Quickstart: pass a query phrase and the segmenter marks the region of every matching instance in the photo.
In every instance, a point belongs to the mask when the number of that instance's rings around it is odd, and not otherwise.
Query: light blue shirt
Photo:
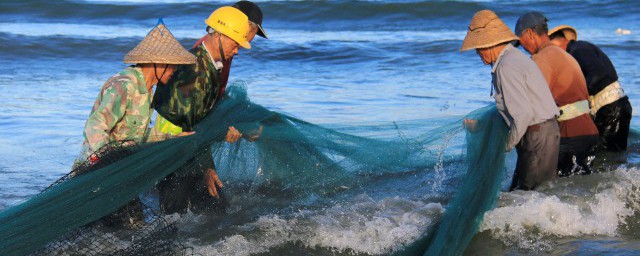
[[[548,85],[544,77],[536,64],[522,52],[508,43],[492,66],[492,83],[494,87],[493,97],[496,102],[496,106],[500,114],[510,128],[509,138],[507,144],[507,151],[511,150],[517,144],[527,131],[528,126],[538,124],[555,117],[560,114]]]

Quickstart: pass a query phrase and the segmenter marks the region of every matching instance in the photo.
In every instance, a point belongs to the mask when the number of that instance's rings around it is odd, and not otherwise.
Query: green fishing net
[[[93,255],[191,255],[193,250],[185,243],[196,236],[207,237],[207,232],[220,232],[206,229],[198,234],[180,232],[173,215],[164,214],[154,201],[154,193],[163,182],[169,183],[201,179],[206,158],[213,157],[218,174],[225,182],[224,194],[228,197],[257,194],[263,198],[254,202],[248,216],[260,216],[269,212],[290,211],[301,205],[321,204],[320,200],[310,200],[315,195],[325,198],[347,197],[351,191],[359,190],[381,180],[390,180],[409,175],[439,182],[430,182],[424,196],[445,204],[446,211],[435,225],[430,226],[418,240],[394,252],[398,254],[456,255],[461,253],[475,233],[485,211],[493,207],[504,173],[504,152],[507,129],[493,106],[481,109],[467,116],[480,121],[474,132],[464,131],[461,119],[432,120],[421,135],[407,136],[399,129],[387,138],[372,138],[354,135],[360,130],[354,125],[347,133],[312,124],[285,114],[272,111],[250,101],[244,87],[238,84],[229,87],[226,94],[210,114],[195,126],[195,134],[154,143],[124,147],[116,145],[103,156],[103,166],[86,166],[78,175],[65,177],[29,200],[0,212],[0,255],[46,254]],[[229,126],[234,126],[244,134],[255,134],[260,130],[260,138],[254,142],[243,141],[233,144],[222,142]],[[212,207],[203,211],[205,216],[234,205],[223,199],[205,198]],[[114,225],[104,220],[119,213],[125,224]],[[466,143],[456,143],[452,138],[466,134]]]

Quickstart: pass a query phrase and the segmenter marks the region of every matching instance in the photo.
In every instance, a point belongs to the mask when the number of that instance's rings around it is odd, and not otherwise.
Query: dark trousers
[[[190,160],[180,169],[163,179],[158,185],[160,201],[160,206],[164,214],[181,213],[186,213],[188,209],[196,213],[213,209],[217,200],[209,194],[204,178],[204,173],[210,168],[214,168],[214,163],[211,151],[207,149],[198,153],[194,158]]]
[[[581,136],[561,138],[560,145],[560,151],[558,161],[558,172],[561,177],[577,174],[588,174],[592,173],[591,163],[595,157],[595,148],[598,143],[598,135],[584,135],[586,136]]]
[[[181,213],[185,213],[189,210],[197,213],[212,208],[215,203],[215,199],[209,195],[202,175],[198,176],[187,176],[183,177],[172,174],[158,184],[160,199],[160,206],[164,214]]]
[[[512,183],[510,190],[520,189],[521,190],[532,190],[543,182],[556,178],[558,176],[556,167],[557,163],[559,149],[560,137],[559,127],[555,119],[551,119],[542,123],[535,125],[529,127],[524,135],[516,146],[518,157]]]
[[[139,227],[143,226],[145,223],[144,219],[143,206],[139,198],[137,197],[131,201],[121,208],[114,212],[100,219],[103,224],[107,226],[119,228],[126,227],[132,228]]]
[[[631,118],[632,116],[632,108],[627,96],[618,100],[599,109],[594,118],[594,122],[597,127],[600,134],[600,138],[599,145],[602,149],[610,151],[623,151],[627,149],[627,142]]]

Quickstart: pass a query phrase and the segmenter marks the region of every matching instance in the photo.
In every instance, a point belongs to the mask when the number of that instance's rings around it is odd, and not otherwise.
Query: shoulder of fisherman
[[[507,123],[511,130],[508,144],[508,148],[515,146],[526,131],[529,126],[541,123],[558,115],[558,110],[554,102],[546,82],[535,63],[523,53],[509,44],[504,49],[493,66],[492,75],[493,78],[494,92],[493,96],[496,101],[496,106],[499,111]]]
[[[162,117],[188,131],[192,130],[194,125],[202,119],[212,109],[215,102],[218,97],[218,92],[220,88],[216,66],[203,45],[199,45],[189,51],[196,56],[196,65],[180,65],[167,83],[156,88],[156,92],[154,96],[154,107]]]
[[[571,55],[564,51],[559,47],[549,43],[531,57],[536,62],[549,85],[557,105],[560,106],[582,100],[588,100],[588,94],[585,79],[578,63]]]
[[[85,140],[83,144],[83,155],[87,155],[99,149],[110,142],[115,141],[129,140],[140,141],[143,137],[149,123],[151,111],[150,107],[151,97],[147,90],[144,78],[140,69],[133,67],[128,67],[109,79],[103,86],[95,102],[85,126],[84,133]]]
[[[586,82],[579,65],[573,57],[555,45],[547,45],[536,54],[532,56],[534,61],[536,62],[548,83],[557,106],[561,108],[570,104],[587,101],[589,97],[586,86]],[[573,137],[585,135],[597,135],[598,131],[589,114],[585,113],[574,118],[559,122],[561,137]],[[586,107],[588,113],[588,101]]]
[[[583,73],[586,80],[589,95],[595,95],[609,85],[619,80],[616,70],[608,56],[597,46],[587,41],[578,41],[572,40],[567,45],[567,52],[575,58],[579,65]]]
[[[230,73],[231,64],[233,60],[233,56],[232,56],[221,62],[223,65],[221,70],[220,68],[219,77],[219,83],[221,88],[220,89],[221,94],[224,94]],[[205,35],[195,43],[192,47],[192,49],[195,49],[200,47],[205,39],[205,38],[210,35]]]
[[[207,113],[213,106],[220,95],[219,94],[221,83],[220,76],[222,71],[227,63],[220,62],[216,62],[203,44],[195,48],[191,50],[197,58],[196,71],[196,82],[197,86],[203,93],[199,96],[203,100],[199,102],[205,105],[202,106]]]

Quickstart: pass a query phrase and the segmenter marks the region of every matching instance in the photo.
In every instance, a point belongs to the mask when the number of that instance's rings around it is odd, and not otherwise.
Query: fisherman
[[[238,1],[231,6],[238,9],[244,13],[248,17],[250,24],[250,30],[247,36],[247,40],[251,43],[255,36],[257,35],[263,38],[268,39],[267,35],[262,26],[263,14],[261,10],[258,5],[250,1]],[[220,90],[221,94],[224,94],[228,80],[230,72],[231,64],[233,59],[233,55],[221,64],[224,64],[220,73],[220,83],[221,87]],[[195,43],[193,47],[194,48],[198,47],[207,37],[207,35],[205,35]]]
[[[95,153],[111,142],[130,141],[136,143],[144,142],[149,137],[147,132],[152,113],[151,104],[152,94],[154,85],[166,83],[178,67],[195,63],[196,57],[187,51],[173,36],[160,19],[157,26],[149,32],[145,38],[132,50],[125,55],[124,62],[135,65],[126,68],[112,77],[103,85],[86,122],[84,130],[84,141],[82,147],[81,160],[88,160],[91,164],[99,161],[99,155]],[[190,132],[178,133],[178,136],[188,135]]]
[[[252,24],[248,19],[247,15],[237,8],[226,6],[217,9],[205,20],[207,35],[190,51],[196,55],[196,65],[179,68],[173,78],[168,82],[167,87],[157,91],[154,100],[154,107],[160,113],[155,128],[159,134],[166,134],[170,136],[185,131],[191,131],[194,125],[201,120],[209,113],[224,94],[229,73],[224,71],[225,66],[229,68],[231,59],[238,51],[239,46],[250,50],[249,35],[254,36],[256,32],[251,33],[253,27],[258,32],[257,24]],[[161,207],[165,213],[184,212],[188,209],[210,208],[211,202],[208,196],[219,198],[220,189],[223,185],[216,172],[211,151],[208,149],[201,152],[184,167],[201,169],[204,174],[196,175],[192,172],[179,171],[169,176],[159,184]],[[235,143],[243,136],[235,127],[230,126],[226,135],[225,140],[230,143]]]
[[[84,139],[81,156],[75,164],[70,176],[75,176],[109,163],[114,151],[145,142],[154,136],[149,135],[149,127],[152,111],[151,102],[154,85],[160,86],[168,81],[177,67],[195,64],[196,58],[179,43],[160,20],[157,26],[149,32],[145,38],[132,50],[125,55],[124,63],[136,64],[126,68],[109,79],[102,87],[86,123],[84,131]],[[143,209],[139,199],[135,198],[126,205],[102,219],[103,224],[111,226],[119,225],[132,226],[137,226],[144,223]],[[175,136],[183,136],[192,134],[192,132],[181,132]],[[114,148],[110,146],[114,143],[123,143]]]
[[[554,120],[559,113],[547,84],[541,72],[532,60],[528,58],[520,51],[512,46],[511,42],[519,39],[499,18],[493,11],[483,10],[476,13],[472,19],[460,51],[475,49],[485,65],[492,65],[492,95],[496,103],[496,108],[510,129],[506,150],[509,151],[515,147],[518,155],[513,181],[510,189],[532,190],[543,182],[557,177],[556,165],[558,154],[560,137],[558,123]],[[473,127],[476,121],[467,119],[464,124],[468,127]]]
[[[243,1],[245,0],[237,2],[231,6],[246,14],[249,20],[250,29],[247,35],[247,40],[250,44],[257,34],[258,35],[266,39],[268,38],[262,26],[263,15],[261,9],[254,3],[250,1]],[[222,67],[219,71],[218,79],[220,88],[212,90],[216,94],[224,95],[228,81],[232,61],[234,56],[229,56],[231,57],[219,58],[222,65]],[[155,126],[156,130],[161,133],[168,134],[175,134],[181,132],[182,128],[170,122],[160,115],[159,115],[155,124],[161,124]],[[196,49],[200,47],[206,39],[210,39],[210,34],[209,32],[195,43],[192,49]],[[181,86],[176,80],[172,80],[172,85]],[[185,69],[183,70],[187,71],[190,69]],[[207,57],[202,55],[201,55],[201,57]]]
[[[567,25],[560,25],[550,30],[548,34],[552,43],[558,46],[567,52],[576,59],[581,69],[586,80],[590,106],[590,113],[600,134],[600,148],[610,151],[623,151],[627,149],[627,141],[632,113],[632,107],[619,82],[616,70],[607,55],[597,46],[589,42],[581,40],[577,41],[577,32],[575,28]]]
[[[519,37],[519,42],[527,52],[531,54],[534,62],[538,65],[550,88],[556,104],[560,109],[560,115],[557,119],[559,123],[561,138],[558,162],[558,169],[560,177],[575,174],[591,174],[591,163],[594,157],[595,146],[598,142],[598,131],[589,114],[588,94],[585,79],[578,63],[572,56],[550,42],[548,35],[547,19],[541,12],[528,12],[520,17],[517,22],[515,32]]]

